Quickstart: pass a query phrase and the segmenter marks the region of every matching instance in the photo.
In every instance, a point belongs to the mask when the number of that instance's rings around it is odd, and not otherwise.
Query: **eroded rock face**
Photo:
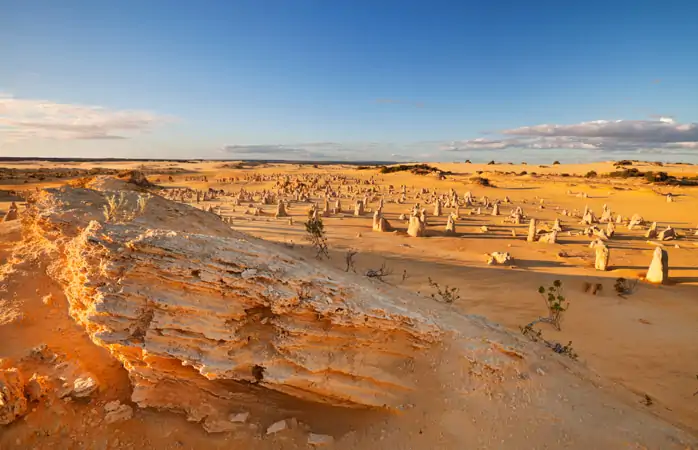
[[[14,368],[9,368],[5,369],[0,369],[0,425],[7,425],[26,413],[27,409],[27,400],[24,394],[25,383],[22,376],[18,369]]]
[[[170,226],[177,231],[154,229],[152,221],[164,219],[159,211],[174,207],[171,202],[155,196],[146,206],[151,210],[127,223],[104,223],[94,211],[72,209],[78,203],[98,208],[103,201],[101,192],[68,188],[45,195],[39,202],[44,211],[35,218],[48,235],[58,229],[68,240],[62,249],[65,259],[59,274],[70,303],[70,312],[98,344],[106,347],[127,367],[134,387],[133,400],[141,407],[151,406],[185,410],[193,420],[200,420],[216,412],[216,398],[234,395],[209,380],[228,380],[239,384],[233,390],[255,385],[308,400],[348,406],[396,407],[403,393],[415,388],[394,369],[438,341],[441,331],[430,318],[403,308],[365,282],[359,284],[342,279],[346,276],[293,258],[274,245],[235,232],[193,208],[178,206],[186,216],[171,221]],[[184,387],[195,388],[206,400],[177,397]],[[183,232],[206,220],[210,234]]]

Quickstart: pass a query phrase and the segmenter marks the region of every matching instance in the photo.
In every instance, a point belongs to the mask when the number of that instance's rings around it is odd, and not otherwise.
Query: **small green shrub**
[[[330,257],[328,249],[327,240],[324,233],[324,226],[321,218],[309,218],[307,222],[305,222],[305,229],[307,234],[306,239],[310,242],[311,246],[315,248],[316,252],[316,258],[321,259],[325,257],[329,259]]]

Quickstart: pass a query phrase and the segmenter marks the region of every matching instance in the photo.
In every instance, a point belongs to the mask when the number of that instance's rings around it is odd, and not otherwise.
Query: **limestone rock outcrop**
[[[662,284],[667,282],[669,269],[668,260],[668,254],[666,250],[658,246],[654,249],[652,260],[646,275],[646,280],[652,283]]]
[[[105,193],[87,189],[65,188],[44,194],[38,201],[35,222],[49,237],[57,233],[65,239],[61,264],[55,276],[64,283],[72,317],[84,327],[95,342],[108,348],[128,369],[134,390],[132,400],[139,405],[185,410],[193,421],[216,413],[216,400],[258,386],[304,399],[346,406],[396,407],[403,393],[415,387],[392,369],[412,358],[414,352],[430,347],[442,333],[429,317],[402,308],[366,283],[344,280],[345,275],[295,259],[274,245],[239,234],[204,212],[154,196],[142,215],[126,223],[109,223],[98,217]],[[205,400],[178,395],[179,390],[206,391]],[[223,380],[230,385],[207,384],[213,380]],[[167,229],[158,229],[161,221],[168,221]]]
[[[21,373],[15,368],[7,368],[5,369],[0,369],[0,425],[7,425],[26,413],[27,409],[27,400],[24,394],[25,383]]]

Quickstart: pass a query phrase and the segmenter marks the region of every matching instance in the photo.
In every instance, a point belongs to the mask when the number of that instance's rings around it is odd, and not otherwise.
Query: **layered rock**
[[[346,276],[286,255],[280,247],[232,231],[213,215],[154,196],[143,214],[126,223],[106,223],[97,212],[106,199],[101,191],[67,188],[45,194],[39,201],[35,222],[48,237],[60,229],[62,260],[56,276],[64,283],[72,317],[84,326],[95,342],[108,348],[126,366],[134,386],[133,400],[140,405],[184,410],[196,421],[215,414],[216,399],[238,395],[252,386],[274,390],[303,399],[348,406],[396,407],[403,393],[415,388],[394,369],[437,341],[442,332],[431,319],[401,307],[369,284],[345,280]],[[176,397],[183,388],[198,392],[208,400],[185,401]],[[168,209],[178,214],[170,214],[169,230],[157,229],[158,222],[166,219]],[[226,380],[234,385],[212,384],[209,380]],[[92,205],[78,210],[77,205]],[[205,226],[209,234],[199,232]]]

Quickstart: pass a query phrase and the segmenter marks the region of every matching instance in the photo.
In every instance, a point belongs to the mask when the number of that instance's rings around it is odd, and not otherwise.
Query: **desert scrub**
[[[107,203],[103,207],[103,212],[106,222],[115,221],[118,217],[118,216],[122,215],[128,202],[126,198],[125,192],[121,191],[118,197],[115,195],[107,195],[105,198]]]
[[[306,223],[305,221],[306,238],[310,243],[312,247],[316,250],[316,259],[322,259],[323,257],[330,258],[327,242],[324,232],[324,226],[321,218],[316,218],[310,217]]]
[[[459,288],[455,287],[450,287],[446,284],[442,290],[440,285],[433,281],[429,276],[428,281],[429,285],[437,291],[436,294],[432,293],[431,298],[441,301],[445,303],[454,303],[455,301],[460,299],[459,292]]]

